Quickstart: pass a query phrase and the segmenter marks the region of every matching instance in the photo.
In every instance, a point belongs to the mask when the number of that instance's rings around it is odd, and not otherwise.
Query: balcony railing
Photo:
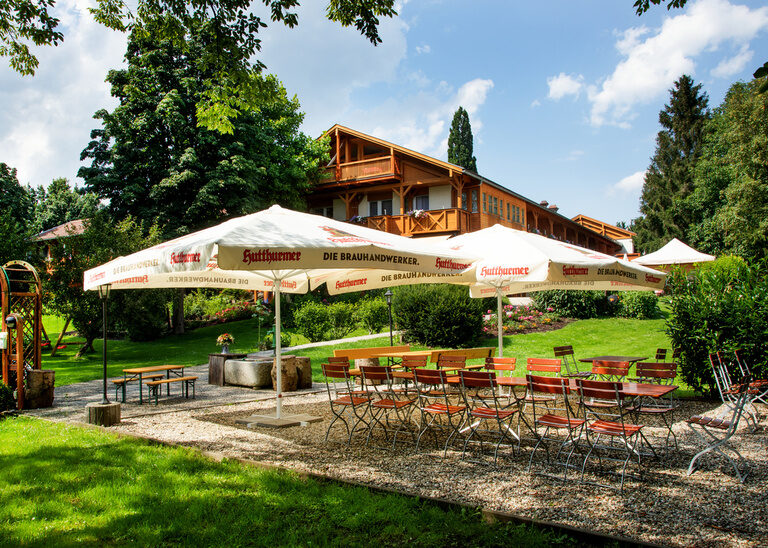
[[[334,182],[361,179],[386,175],[393,175],[391,156],[385,157],[346,163],[336,166],[329,166],[325,171],[330,175],[331,179],[324,182]]]
[[[420,218],[409,215],[391,215],[370,217],[366,219],[366,225],[370,228],[404,236],[430,234],[439,234],[451,232],[463,233],[470,230],[471,213],[462,209],[452,208],[446,209],[425,211]]]

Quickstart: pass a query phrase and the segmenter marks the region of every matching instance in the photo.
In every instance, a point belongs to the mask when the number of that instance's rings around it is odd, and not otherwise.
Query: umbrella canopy
[[[697,251],[676,238],[673,239],[657,251],[637,258],[632,262],[643,265],[654,266],[682,264],[691,264],[703,262],[714,261],[714,256]]]
[[[227,221],[219,225],[180,237],[124,257],[120,257],[84,273],[84,290],[94,289],[101,285],[112,284],[115,289],[128,289],[158,287],[239,287],[245,289],[270,289],[275,292],[276,310],[275,350],[277,363],[281,364],[280,319],[280,295],[282,291],[303,292],[323,282],[329,270],[345,268],[385,268],[395,271],[442,273],[460,272],[471,266],[471,261],[460,253],[442,247],[431,250],[411,239],[314,215],[292,211],[276,205],[266,210]],[[281,414],[281,367],[277,367],[277,419]]]
[[[485,229],[460,235],[432,246],[441,246],[447,250],[468,255],[476,258],[471,268],[461,273],[449,275],[419,274],[415,273],[405,274],[382,270],[364,273],[357,271],[329,274],[326,281],[330,294],[418,283],[451,283],[469,285],[471,297],[496,296],[499,310],[498,318],[501,323],[501,296],[506,295],[553,289],[606,290],[614,291],[662,289],[666,274],[609,255],[538,235],[497,225]],[[499,355],[502,355],[501,332],[499,328]]]

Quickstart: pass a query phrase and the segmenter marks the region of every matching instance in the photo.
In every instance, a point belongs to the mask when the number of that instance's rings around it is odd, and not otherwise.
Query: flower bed
[[[540,310],[534,306],[525,306],[505,305],[502,310],[503,321],[502,326],[504,334],[510,334],[546,331],[560,328],[573,320],[561,318],[551,306],[544,310]],[[483,318],[483,332],[494,336],[498,334],[498,324],[497,315],[489,309]]]

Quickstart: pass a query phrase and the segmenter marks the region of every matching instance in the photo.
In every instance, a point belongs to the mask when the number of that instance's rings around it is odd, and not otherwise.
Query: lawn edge
[[[646,542],[628,537],[606,534],[555,522],[526,517],[515,513],[505,512],[453,501],[441,498],[425,496],[403,490],[386,487],[381,487],[351,480],[346,480],[314,472],[301,471],[252,459],[225,456],[217,452],[205,450],[179,442],[168,441],[137,434],[111,431],[109,428],[85,423],[66,423],[42,417],[23,415],[28,418],[59,424],[65,424],[81,428],[97,430],[122,438],[139,440],[152,445],[190,450],[214,462],[232,461],[247,466],[263,470],[290,472],[301,478],[310,479],[321,482],[362,488],[375,492],[413,497],[432,503],[444,509],[466,509],[479,512],[482,520],[488,523],[503,522],[511,522],[530,525],[563,533],[577,540],[597,546],[614,545],[623,548],[663,548],[665,545]]]

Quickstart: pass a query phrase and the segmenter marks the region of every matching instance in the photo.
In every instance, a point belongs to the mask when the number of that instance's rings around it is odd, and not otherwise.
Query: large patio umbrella
[[[449,283],[469,285],[471,297],[496,296],[499,327],[499,355],[502,355],[501,303],[503,296],[548,289],[610,290],[615,291],[660,289],[664,287],[665,274],[609,255],[535,234],[498,225],[454,237],[441,243],[435,243],[432,247],[465,254],[477,259],[469,270],[453,275],[405,274],[382,270],[362,274],[354,271],[325,276],[329,294],[417,283]]]
[[[228,272],[234,273],[229,281],[243,279],[236,276],[254,275],[275,292],[275,349],[277,368],[277,400],[276,419],[282,419],[281,340],[280,296],[284,289],[296,292],[306,292],[310,282],[334,269],[362,269],[385,268],[390,270],[435,273],[461,272],[470,266],[471,261],[460,253],[442,247],[429,250],[414,240],[318,216],[273,206],[266,210],[227,221],[219,225],[180,237],[124,257],[120,257],[84,273],[84,289],[90,290],[106,284],[114,284],[114,288],[163,287],[194,287],[197,281],[214,283],[217,276],[226,277]]]

